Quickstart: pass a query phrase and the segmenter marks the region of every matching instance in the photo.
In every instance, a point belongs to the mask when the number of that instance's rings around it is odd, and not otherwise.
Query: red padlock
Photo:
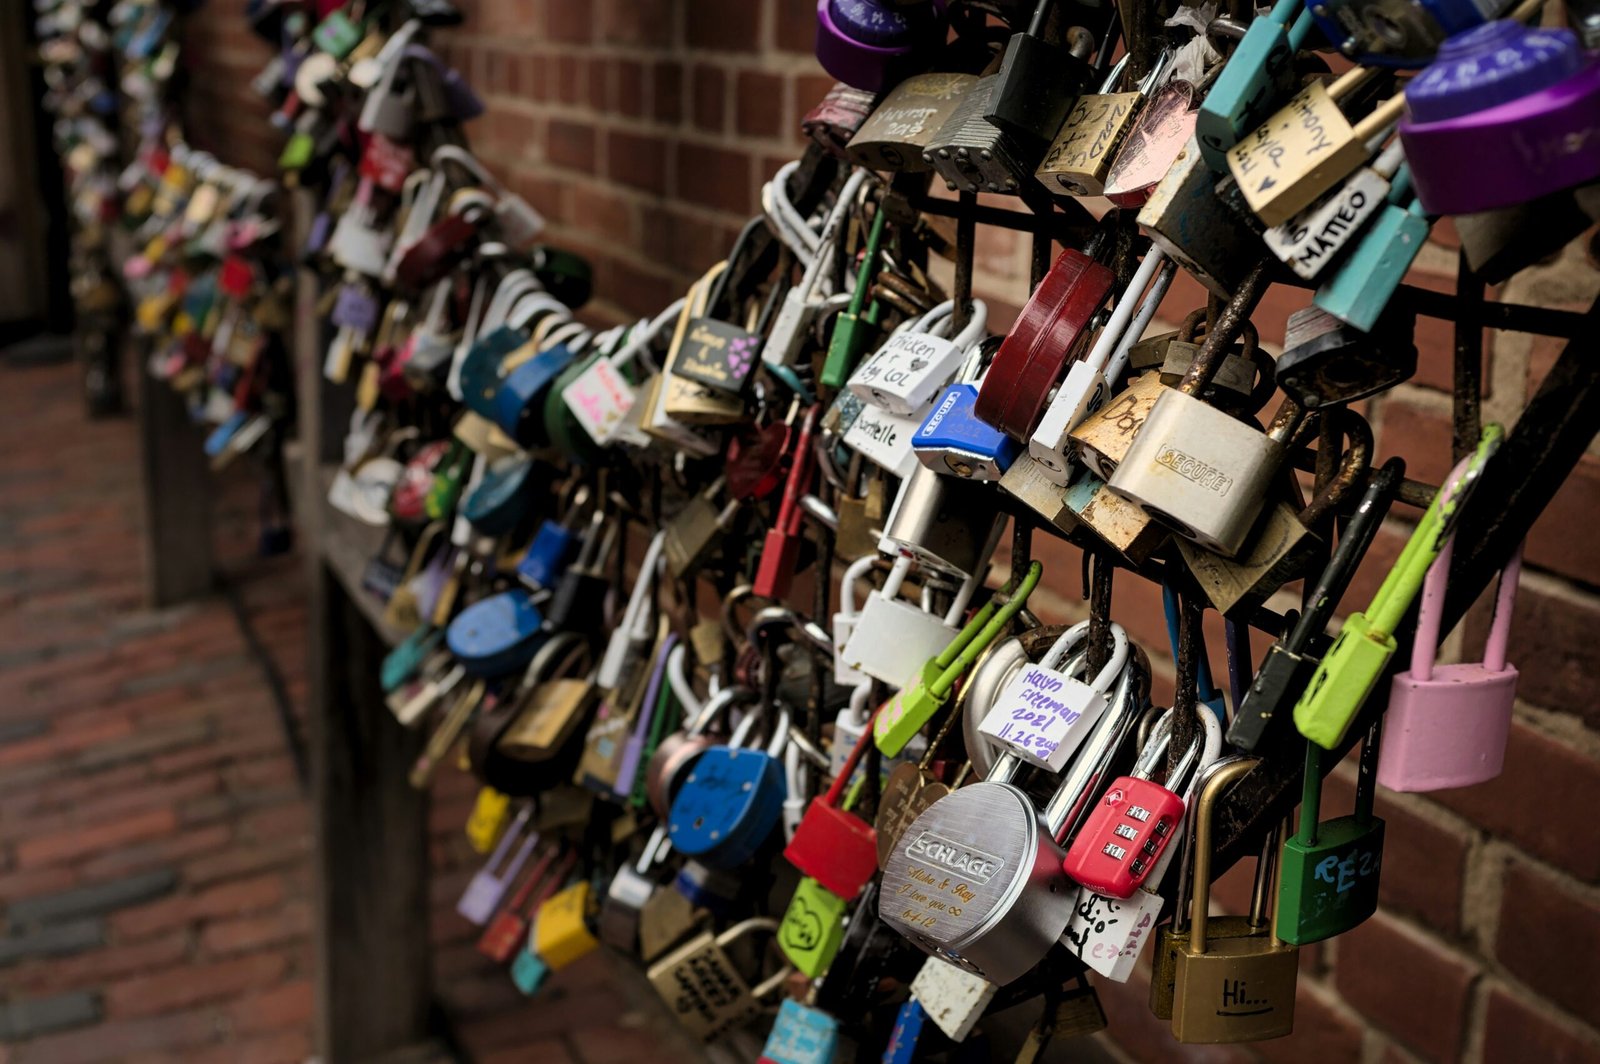
[[[416,159],[411,147],[396,142],[380,133],[373,133],[367,136],[359,167],[360,176],[370,178],[375,185],[393,194],[400,194],[408,176],[416,169]]]
[[[807,410],[801,425],[795,452],[774,526],[767,532],[753,583],[753,592],[756,596],[773,599],[783,599],[788,594],[799,558],[803,512],[800,506],[800,499],[810,481],[813,469],[812,442],[818,407],[814,405]]]
[[[404,250],[396,265],[396,277],[403,286],[416,290],[425,288],[441,279],[467,256],[472,239],[477,235],[488,212],[483,203],[488,198],[483,196],[481,201],[469,202],[432,224],[414,244]]]
[[[576,861],[576,851],[569,851],[551,876],[545,876],[558,852],[553,848],[540,858],[508,905],[497,914],[482,934],[477,944],[477,950],[498,963],[508,963],[527,940],[532,914],[560,888]]]
[[[877,871],[877,836],[874,827],[840,808],[838,804],[874,734],[873,727],[881,705],[868,721],[845,763],[824,795],[813,799],[784,852],[786,859],[804,874],[814,879],[830,892],[848,901],[856,897]]]
[[[1058,256],[1001,345],[980,388],[975,407],[976,416],[1025,445],[1043,415],[1052,389],[1060,380],[1090,321],[1108,296],[1116,280],[1113,272],[1077,249],[1068,249]]]

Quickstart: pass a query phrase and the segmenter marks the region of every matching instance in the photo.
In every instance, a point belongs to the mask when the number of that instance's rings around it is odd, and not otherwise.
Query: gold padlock
[[[1074,106],[1034,175],[1049,192],[1081,196],[1098,196],[1104,191],[1105,181],[1118,148],[1136,121],[1145,90],[1113,92],[1127,63],[1126,55],[1112,70],[1098,92],[1083,94]],[[1146,83],[1153,84],[1157,72],[1153,70]]]
[[[745,935],[761,931],[776,933],[780,923],[768,917],[744,920],[718,936],[705,931],[649,967],[646,976],[686,1031],[706,1042],[761,1012],[761,1000],[777,992],[794,969],[785,967],[753,988],[725,951],[726,946]]]
[[[1195,806],[1196,839],[1189,941],[1178,949],[1171,1032],[1180,1043],[1213,1044],[1270,1040],[1293,1032],[1299,950],[1275,935],[1277,889],[1270,889],[1269,919],[1261,934],[1220,940],[1209,937],[1209,902],[1214,813],[1222,790],[1250,772],[1260,762],[1260,758],[1242,758],[1219,768]],[[1275,832],[1274,847],[1281,848],[1285,829],[1281,824]]]
[[[1079,525],[1079,519],[1067,504],[1062,486],[1050,480],[1039,463],[1025,453],[1018,455],[999,481],[1000,488],[1032,509],[1039,517],[1064,535],[1070,534]]]
[[[1128,449],[1162,392],[1167,390],[1156,373],[1146,373],[1130,382],[1127,388],[1088,416],[1069,432],[1069,436],[1082,456],[1084,463],[1097,472],[1102,479],[1108,479],[1126,454]]]
[[[726,259],[711,267],[692,290],[693,294],[680,315],[670,345],[661,382],[661,409],[668,419],[687,425],[710,425],[735,423],[744,419],[745,409],[742,399],[674,373],[690,322],[706,314],[711,292],[717,279],[728,267]]]
[[[894,172],[916,172],[929,170],[931,166],[923,157],[923,151],[978,78],[972,74],[935,72],[916,75],[901,81],[871,113],[851,139],[845,153],[853,164],[874,170]]]
[[[576,961],[599,947],[599,941],[589,929],[588,920],[591,915],[591,886],[588,880],[580,880],[551,896],[540,909],[530,936],[530,949],[553,970],[558,970]]]
[[[1228,166],[1251,209],[1266,227],[1284,224],[1364,163],[1369,157],[1368,142],[1398,120],[1404,108],[1403,93],[1384,101],[1353,127],[1337,104],[1378,73],[1377,68],[1356,67],[1326,87],[1320,80],[1311,82],[1286,105],[1227,152]]]

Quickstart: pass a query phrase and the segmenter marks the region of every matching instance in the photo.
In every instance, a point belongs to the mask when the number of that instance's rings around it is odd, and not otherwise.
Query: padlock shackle
[[[1213,826],[1214,812],[1223,792],[1252,771],[1262,759],[1255,757],[1242,757],[1225,765],[1209,778],[1196,803],[1194,813],[1196,828],[1192,882],[1189,947],[1193,954],[1200,955],[1205,953],[1211,878]]]
[[[869,233],[864,255],[857,273],[855,289],[851,296],[848,313],[859,316],[862,312],[870,285],[869,281],[874,273],[887,220],[887,213],[880,205],[874,217]]]
[[[1267,286],[1270,255],[1261,259],[1245,276],[1215,322],[1177,387],[1179,392],[1196,398],[1211,381],[1220,367],[1227,351],[1238,337]]]
[[[1079,827],[1082,817],[1100,791],[1110,769],[1129,732],[1142,715],[1142,709],[1136,662],[1132,662],[1120,675],[1109,706],[1097,722],[1064,772],[1062,784],[1040,812],[1046,829],[1058,844]],[[992,771],[987,779],[994,779]]]
[[[1152,244],[1124,292],[1117,301],[1109,318],[1083,362],[1087,366],[1105,375],[1113,354],[1118,348],[1136,312],[1143,307],[1145,290],[1167,260],[1166,255],[1158,245]]]
[[[874,738],[873,724],[883,707],[884,702],[876,708],[866,720],[857,739],[839,772],[822,798],[824,804],[831,807],[837,806],[846,786],[856,770],[868,746],[873,744]],[[864,689],[868,685],[860,685]]]
[[[949,649],[936,660],[942,663],[948,662],[941,673],[929,686],[929,693],[938,700],[942,701],[965,671],[1021,610],[1042,576],[1042,564],[1035,561],[1030,566],[1021,584],[1010,596],[1009,600],[997,608],[993,598],[978,613],[955,641],[962,647],[955,659],[947,659]],[[986,621],[980,631],[968,635],[980,621]],[[998,594],[1003,596],[1011,586],[1009,582]]]
[[[851,563],[845,570],[841,581],[840,592],[840,616],[847,618],[855,618],[859,613],[855,595],[855,585],[866,578],[878,559],[877,554],[867,554]]]

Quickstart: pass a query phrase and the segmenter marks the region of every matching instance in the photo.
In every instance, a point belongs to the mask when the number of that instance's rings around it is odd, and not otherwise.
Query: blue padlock
[[[685,862],[674,878],[673,887],[697,909],[705,909],[715,918],[720,919],[728,915],[740,891],[741,883],[738,877],[724,870],[710,868],[698,861],[690,860]]]
[[[577,356],[567,344],[561,343],[549,347],[517,366],[501,380],[494,397],[492,419],[506,433],[524,447],[533,448],[549,443],[542,415],[548,389],[557,377]]]
[[[711,747],[700,756],[671,805],[668,820],[670,840],[675,849],[713,868],[731,868],[749,861],[778,824],[787,792],[785,771],[778,755],[788,740],[789,714],[781,710],[767,751],[727,746]]]
[[[236,411],[209,433],[203,444],[203,450],[207,457],[215,458],[223,452],[229,442],[239,431],[249,419],[249,415],[242,411]]]
[[[900,1007],[891,1036],[882,1057],[882,1064],[909,1064],[914,1059],[919,1038],[928,1018],[926,1011],[915,998],[910,998]]]
[[[418,628],[391,649],[385,656],[381,664],[380,683],[385,693],[393,692],[416,676],[425,661],[432,655],[444,638],[444,631],[426,625]]]
[[[551,971],[549,965],[544,961],[524,943],[510,966],[510,974],[513,983],[523,995],[530,996],[537,992],[546,981]]]
[[[499,677],[525,668],[547,636],[542,630],[543,616],[526,590],[512,590],[489,596],[465,608],[448,626],[446,636],[447,646],[468,676],[485,678]]]
[[[526,552],[517,565],[518,576],[526,583],[536,588],[554,588],[560,576],[575,555],[578,541],[576,533],[561,523],[545,519],[537,530]]]
[[[1228,173],[1227,153],[1241,138],[1271,116],[1280,97],[1286,94],[1285,78],[1291,74],[1293,56],[1302,47],[1314,23],[1311,12],[1302,8],[1301,0],[1279,0],[1268,15],[1252,20],[1245,34],[1213,83],[1196,115],[1195,133],[1203,160],[1214,173]]]
[[[475,339],[460,364],[459,380],[463,403],[471,410],[488,419],[495,420],[496,400],[502,381],[501,365],[508,356],[529,341],[526,333],[509,325],[502,325]]]
[[[534,463],[531,459],[509,456],[490,464],[477,484],[464,496],[460,512],[478,533],[488,536],[498,536],[511,532],[528,512],[533,503],[533,494],[526,489],[534,471]]]
[[[777,1018],[759,1058],[759,1064],[829,1064],[836,1058],[839,1047],[838,1020],[827,1013],[786,998],[781,1004]]]
[[[998,481],[1020,453],[1021,445],[999,430],[978,418],[975,411],[978,393],[978,386],[969,382],[949,385],[935,403],[914,436],[911,445],[920,463],[936,472],[974,480]]]

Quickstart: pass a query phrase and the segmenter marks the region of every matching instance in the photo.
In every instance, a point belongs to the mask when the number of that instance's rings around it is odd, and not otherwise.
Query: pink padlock
[[[1502,770],[1519,671],[1506,661],[1508,639],[1521,568],[1522,550],[1520,545],[1501,573],[1484,662],[1434,665],[1453,544],[1453,538],[1441,551],[1426,576],[1410,669],[1394,677],[1381,746],[1377,778],[1380,784],[1397,791],[1420,792],[1466,786],[1494,779]]]

